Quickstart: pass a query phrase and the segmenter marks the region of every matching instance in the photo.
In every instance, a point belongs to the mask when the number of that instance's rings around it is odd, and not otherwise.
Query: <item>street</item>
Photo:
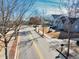
[[[55,59],[55,58],[58,54],[58,53],[55,49],[51,50],[50,47],[49,43],[46,41],[46,38],[42,38],[40,35],[35,32],[33,27],[26,27],[28,28],[24,27],[26,28],[21,29],[19,33],[20,37],[20,41],[19,39],[20,42],[18,44],[18,48],[19,54],[18,59],[27,59],[25,58],[30,59]]]
[[[19,53],[18,59],[39,59],[34,47],[32,44],[32,41],[28,40],[30,39],[29,34],[30,36],[30,31],[29,33],[28,28],[24,28],[26,29],[22,29],[19,34],[20,36],[20,41],[18,45],[18,49]]]
[[[53,51],[50,47],[50,45],[48,41],[47,40],[47,39],[50,40],[50,39],[44,37],[43,38],[38,34],[34,31],[31,31],[33,38],[38,39],[36,41],[38,42],[36,42],[39,47],[39,48],[41,51],[44,58],[45,59],[55,59],[55,58],[58,54],[58,53],[55,49],[54,47]],[[33,36],[33,34],[34,34],[34,35]]]

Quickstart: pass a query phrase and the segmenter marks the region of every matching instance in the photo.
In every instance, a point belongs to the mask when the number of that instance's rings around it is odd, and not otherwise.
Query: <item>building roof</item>
[[[62,15],[58,15],[54,14],[52,15],[54,18],[55,19],[61,16]]]

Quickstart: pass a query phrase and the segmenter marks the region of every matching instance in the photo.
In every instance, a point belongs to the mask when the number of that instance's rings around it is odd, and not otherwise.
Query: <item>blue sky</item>
[[[33,7],[32,9],[31,7],[31,11],[30,9],[29,13],[33,13],[33,15],[43,15],[44,13],[44,15],[57,14],[65,13],[66,15],[67,11],[65,7],[67,4],[69,0],[43,0],[37,0]],[[71,1],[69,4],[70,4],[71,7],[72,3],[71,3],[73,1],[75,1],[75,3],[78,3],[76,2],[77,0],[70,0]],[[61,2],[60,3],[60,1],[61,1]],[[60,8],[59,9],[59,7],[60,7]],[[62,9],[62,10],[61,11],[61,9]]]
[[[33,12],[33,14],[38,15],[36,14],[40,15],[38,14],[42,15],[44,13],[46,15],[54,13],[56,13],[60,14],[59,9],[60,0],[37,0],[33,7],[30,11],[32,11],[29,13]],[[64,4],[68,1],[66,0],[61,0],[64,2],[61,2],[61,7],[64,7]],[[57,11],[58,11],[58,12],[57,13]]]

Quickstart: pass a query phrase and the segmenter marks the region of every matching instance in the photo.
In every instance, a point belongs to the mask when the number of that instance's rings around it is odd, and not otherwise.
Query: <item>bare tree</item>
[[[37,17],[31,17],[29,21],[30,26],[31,25],[34,25],[35,29],[36,30],[37,30],[37,26],[41,24],[41,19],[40,18],[36,16]]]
[[[66,58],[64,59],[69,59],[70,46],[71,34],[71,32],[72,28],[71,30],[72,25],[76,20],[77,14],[77,10],[79,9],[77,9],[79,2],[78,0],[66,0],[64,3],[64,8],[67,10],[67,16],[69,17],[65,17],[67,21],[66,25],[65,25],[67,33],[68,33],[68,48],[66,53],[67,55],[66,56],[62,53],[60,51],[58,52]],[[62,7],[61,3],[62,5],[63,0],[60,0],[59,8],[63,16],[64,15],[65,15],[63,11],[62,10],[63,5]],[[73,19],[74,19],[74,20],[73,21]]]
[[[0,0],[0,35],[1,33],[0,38],[0,42],[1,40],[4,44],[5,48],[5,59],[8,59],[7,50],[8,43],[9,43],[14,35],[15,35],[15,40],[16,38],[16,37],[20,28],[21,21],[23,18],[23,17],[27,11],[31,8],[35,1],[36,0]],[[13,32],[9,35],[11,36],[8,36],[8,33],[11,32],[11,31]]]

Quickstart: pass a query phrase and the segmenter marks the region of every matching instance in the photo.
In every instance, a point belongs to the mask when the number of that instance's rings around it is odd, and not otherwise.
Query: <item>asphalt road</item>
[[[40,49],[41,54],[43,57],[43,59],[55,59],[55,58],[58,54],[58,53],[55,49],[51,50],[50,48],[50,44],[48,43],[46,39],[49,39],[47,38],[42,38],[39,34],[34,31],[31,31],[32,35],[32,36],[34,39],[35,42],[36,40],[36,44],[37,44],[39,49]],[[31,26],[30,29],[33,29]]]
[[[33,45],[33,42],[30,40],[28,39],[30,39],[29,34],[30,36],[30,32],[28,28],[25,28],[21,29],[19,34],[20,36],[20,41],[18,45],[19,54],[18,59],[39,59],[39,58],[35,49]]]
[[[55,58],[58,54],[58,53],[55,49],[51,50],[49,47],[51,46],[49,44],[46,40],[46,38],[42,38],[40,35],[35,32],[33,27],[26,27],[28,28],[24,28],[20,30],[20,35],[19,33],[20,37],[20,43],[18,44],[19,48],[18,46],[19,50],[19,58],[17,59],[55,59]]]

